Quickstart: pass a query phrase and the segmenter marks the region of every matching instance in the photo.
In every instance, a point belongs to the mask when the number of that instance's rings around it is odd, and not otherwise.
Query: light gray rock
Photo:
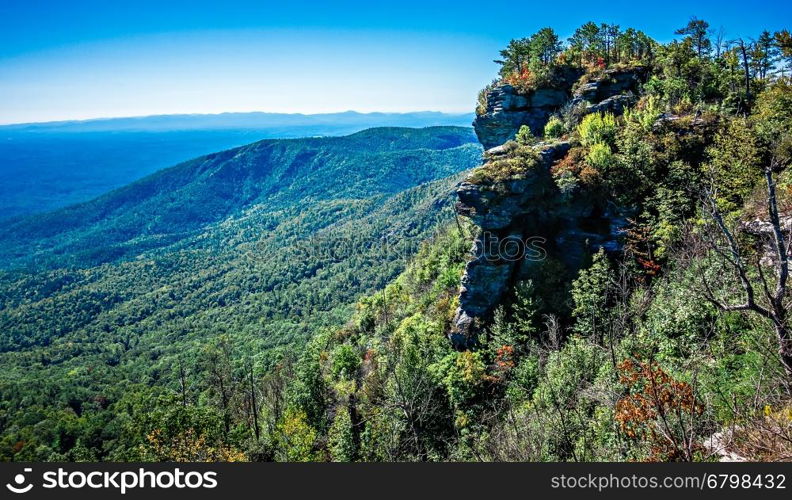
[[[457,213],[471,218],[481,231],[474,241],[474,258],[467,263],[460,285],[459,296],[459,305],[449,337],[457,348],[469,347],[475,342],[477,323],[488,318],[494,309],[502,300],[513,284],[515,273],[526,261],[522,258],[512,258],[501,244],[507,242],[522,245],[548,221],[557,191],[550,175],[550,166],[568,152],[571,144],[563,142],[537,144],[540,159],[537,165],[521,178],[481,184],[468,181],[461,183],[457,190],[459,201],[456,206]]]

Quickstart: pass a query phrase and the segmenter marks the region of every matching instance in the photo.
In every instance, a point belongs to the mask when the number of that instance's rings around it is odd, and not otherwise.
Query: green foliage
[[[494,61],[501,65],[500,74],[502,78],[514,77],[518,78],[526,78],[530,72],[541,73],[554,62],[556,57],[561,52],[561,43],[557,35],[552,28],[547,27],[541,29],[530,37],[511,40],[506,48],[500,52],[501,59]]]
[[[640,64],[650,62],[656,43],[642,31],[631,28],[623,30],[617,25],[599,24],[588,22],[575,30],[569,40],[565,54],[570,61],[595,71],[601,70],[609,65],[622,64]]]
[[[757,98],[756,108],[753,117],[757,134],[765,144],[769,145],[772,154],[783,163],[789,163],[792,159],[792,82],[788,79],[780,79],[767,87]]]
[[[579,179],[570,171],[564,171],[554,177],[555,184],[558,188],[561,195],[564,199],[570,199],[579,187]]]
[[[674,31],[678,35],[685,35],[685,40],[686,44],[691,45],[695,50],[698,57],[703,57],[708,55],[711,50],[711,41],[709,37],[709,22],[692,17],[686,26]]]
[[[348,408],[341,407],[335,418],[328,433],[329,447],[333,461],[340,462],[350,462],[356,460],[356,446],[354,440],[354,434]]]
[[[450,353],[438,363],[436,369],[448,394],[449,402],[457,408],[463,408],[477,395],[484,380],[486,369],[481,353],[468,351]]]
[[[613,163],[615,158],[610,146],[603,142],[597,142],[590,146],[586,159],[590,165],[598,170],[603,171],[607,170]]]
[[[593,113],[585,116],[577,128],[577,132],[580,138],[581,143],[585,146],[591,146],[597,143],[604,143],[609,145],[613,143],[616,133],[616,121],[614,115],[610,113]]]
[[[543,460],[558,461],[574,460],[579,461],[592,460],[594,451],[596,423],[593,418],[597,406],[596,401],[586,396],[586,390],[592,388],[602,372],[607,373],[608,366],[604,351],[595,345],[579,337],[572,337],[562,350],[551,353],[546,365],[544,376],[534,392],[532,404],[547,417],[543,422],[549,432],[545,434]]]
[[[697,278],[692,269],[681,269],[670,273],[667,279],[656,283],[653,289],[653,300],[638,328],[640,332],[655,341],[653,349],[660,360],[689,357],[700,341],[708,335],[714,320],[713,310],[710,304],[701,301],[697,296]]]
[[[527,125],[522,125],[516,134],[515,140],[519,145],[524,146],[529,146],[533,144],[537,141],[531,130]]]
[[[587,62],[592,62],[596,63],[598,58],[604,58],[605,54],[605,46],[603,34],[600,26],[592,22],[588,22],[576,29],[569,41],[570,50],[579,57],[580,63]]]
[[[552,29],[510,43],[503,53],[501,76],[526,91],[562,75],[583,75],[579,85],[632,66],[649,77],[635,104],[618,119],[610,113],[583,115],[586,106],[550,119],[543,133],[549,139],[574,131],[569,152],[551,166],[539,160],[542,148],[527,126],[470,174],[494,212],[503,193],[516,194],[525,217],[507,230],[536,231],[551,240],[548,259],[515,267],[503,299],[492,315],[475,319],[479,342],[457,351],[448,340],[459,301],[459,286],[476,228],[451,218],[451,192],[462,170],[478,164],[480,149],[472,145],[470,131],[455,129],[370,131],[345,138],[268,141],[188,162],[90,203],[57,214],[9,224],[0,231],[0,261],[10,270],[0,273],[0,356],[5,370],[0,378],[0,460],[279,460],[283,461],[586,460],[712,459],[699,443],[726,427],[743,429],[789,405],[771,326],[753,314],[719,313],[705,297],[701,276],[712,278],[717,296],[742,300],[744,289],[702,245],[700,198],[712,191],[731,222],[759,218],[757,179],[773,157],[779,170],[788,165],[792,122],[789,81],[772,75],[775,57],[789,57],[787,34],[763,32],[753,44],[738,40],[729,50],[709,39],[706,22],[694,19],[677,33],[685,38],[661,46],[634,29],[588,23],[577,30],[564,51]],[[747,260],[765,262],[765,241],[738,232],[737,241]],[[684,417],[664,426],[656,411],[669,408]],[[787,173],[778,175],[783,207],[790,192]],[[624,251],[608,240],[619,228]],[[535,195],[507,191],[528,184]],[[479,111],[486,111],[487,89],[479,97]],[[22,266],[38,262],[47,267],[28,271]],[[652,383],[665,395],[653,402]],[[582,269],[592,247],[601,248]]]
[[[332,369],[333,375],[337,378],[345,378],[349,379],[354,377],[360,365],[361,361],[359,355],[351,345],[343,344],[336,347],[332,353],[331,357],[332,361]]]
[[[481,184],[498,182],[504,180],[530,174],[539,161],[539,153],[538,148],[528,145],[524,145],[513,141],[503,144],[506,154],[495,158],[474,170],[467,180],[472,183]],[[530,136],[530,129],[525,133]],[[533,140],[532,134],[530,139]]]
[[[635,107],[626,109],[624,113],[624,121],[627,126],[634,124],[646,133],[651,131],[661,114],[661,110],[659,104],[658,99],[651,95],[644,99]]]
[[[321,346],[324,336],[316,336],[311,342],[305,352],[300,358],[295,371],[293,383],[289,387],[289,400],[294,408],[299,408],[300,414],[291,416],[301,421],[305,421],[313,429],[327,429],[327,410],[329,403],[330,387],[322,372],[321,360],[324,356]]]
[[[315,460],[314,444],[317,436],[316,432],[307,422],[306,415],[300,411],[292,410],[288,410],[284,416],[283,420],[278,424],[277,445],[279,452],[278,460],[288,462],[307,462]]]
[[[16,224],[14,232],[2,227],[3,265],[11,266],[31,257],[58,267],[0,272],[1,326],[9,334],[0,339],[2,415],[3,458],[27,457],[44,460],[51,454],[67,459],[80,442],[80,454],[102,460],[116,452],[114,442],[119,427],[101,428],[116,411],[112,405],[137,384],[167,389],[181,397],[184,383],[187,403],[197,414],[219,416],[224,436],[219,444],[213,436],[181,430],[184,445],[204,439],[217,452],[249,448],[272,460],[276,430],[261,429],[262,439],[256,444],[252,419],[239,420],[239,415],[249,415],[249,382],[240,357],[254,357],[254,384],[295,348],[302,348],[319,330],[344,324],[360,295],[375,292],[400,273],[437,224],[451,220],[450,197],[459,175],[435,182],[431,180],[478,164],[480,150],[470,129],[440,128],[424,130],[382,129],[347,137],[263,142],[174,167],[93,202]],[[328,428],[328,383],[315,365],[298,363],[286,398],[303,409],[309,426],[320,431]],[[16,253],[12,248],[26,247],[44,231],[57,231],[36,257]],[[80,429],[57,439],[39,423],[65,421]],[[338,376],[354,377],[351,349],[339,349]],[[123,449],[149,444],[140,431]],[[459,280],[458,270],[442,277],[443,283]],[[275,425],[286,402],[268,418]],[[307,349],[318,363],[320,347]],[[201,211],[199,219],[188,214]]]
[[[530,41],[527,37],[520,39],[514,39],[510,41],[506,48],[500,51],[500,55],[501,59],[494,61],[501,65],[500,74],[502,79],[514,73],[521,74],[527,67],[530,62],[532,54]]]
[[[532,36],[530,40],[531,50],[534,60],[534,65],[538,64],[546,66],[554,62],[555,58],[561,51],[561,43],[557,35],[551,27],[544,27]]]
[[[545,126],[544,131],[544,137],[550,139],[555,138],[559,138],[564,135],[565,131],[565,126],[562,120],[556,116],[552,115]]]
[[[608,327],[608,309],[609,291],[613,278],[610,264],[603,250],[599,250],[594,256],[590,267],[580,271],[578,278],[573,281],[571,294],[575,305],[571,316],[576,319],[574,330],[583,336],[601,338]]]
[[[523,281],[516,284],[514,288],[514,299],[511,305],[511,321],[514,328],[514,337],[500,339],[501,345],[506,344],[511,345],[517,348],[526,348],[529,339],[538,331],[535,325],[538,308],[537,302],[535,296],[535,287],[531,281]]]
[[[711,146],[707,148],[708,162],[705,166],[707,174],[710,178],[713,185],[717,186],[716,199],[722,210],[729,211],[737,209],[750,193],[762,174],[757,137],[747,121],[738,117],[727,122],[724,128],[717,133]]]
[[[529,400],[539,383],[543,375],[543,369],[537,356],[524,356],[519,362],[513,370],[511,374],[511,379],[508,384],[506,391],[507,398],[514,404],[518,404],[523,401]]]
[[[422,246],[416,257],[402,274],[382,292],[360,299],[353,328],[339,331],[333,335],[316,337],[297,364],[297,373],[290,389],[293,404],[308,425],[317,431],[316,442],[327,442],[326,454],[333,460],[424,460],[446,456],[455,428],[464,428],[475,415],[470,407],[481,395],[486,367],[481,354],[454,352],[444,335],[455,309],[455,291],[460,278],[470,241],[453,225]],[[366,346],[362,361],[357,346]],[[331,421],[329,427],[321,422]]]

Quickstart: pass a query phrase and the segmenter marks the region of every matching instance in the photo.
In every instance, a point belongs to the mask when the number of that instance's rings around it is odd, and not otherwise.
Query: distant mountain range
[[[90,199],[161,169],[198,156],[228,149],[263,139],[345,135],[369,128],[387,126],[419,127],[448,125],[469,126],[473,117],[468,114],[453,115],[435,112],[397,113],[364,113],[350,112],[312,115],[264,113],[255,112],[211,115],[170,115],[23,124],[0,126],[0,220],[14,216],[42,212]]]
[[[166,131],[241,129],[254,129],[265,130],[297,127],[301,129],[308,127],[314,127],[317,134],[339,135],[339,131],[347,127],[366,128],[389,126],[421,127],[447,125],[468,126],[474,117],[472,113],[451,114],[429,111],[398,113],[384,113],[380,112],[362,113],[354,111],[318,114],[250,112],[211,114],[181,114],[91,119],[5,125],[0,127],[0,134],[11,131],[50,132],[105,132],[112,131],[143,132]]]
[[[472,130],[458,127],[430,127],[422,129],[398,128],[376,128],[341,137],[290,139],[270,139],[193,159],[156,173],[90,201],[38,215],[12,218],[0,227],[0,268],[23,264],[33,268],[93,265],[138,254],[143,250],[168,246],[204,231],[207,226],[241,214],[252,207],[263,216],[271,218],[285,210],[307,210],[311,204],[330,199],[362,200],[377,195],[392,194],[456,173],[477,164],[480,150]],[[267,222],[257,225],[258,230],[272,226]]]

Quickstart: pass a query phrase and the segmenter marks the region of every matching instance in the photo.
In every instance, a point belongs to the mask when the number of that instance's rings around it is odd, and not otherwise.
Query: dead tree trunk
[[[751,99],[750,79],[750,68],[748,58],[748,52],[749,48],[741,38],[738,42],[742,58],[744,75],[745,90],[746,98],[746,102],[749,103]]]
[[[748,265],[741,255],[741,251],[732,232],[727,226],[712,196],[707,196],[706,208],[726,242],[725,250],[714,244],[709,247],[731,266],[736,275],[744,294],[745,300],[739,303],[728,303],[718,298],[706,278],[702,275],[705,298],[720,310],[727,311],[748,311],[768,319],[771,323],[777,339],[779,356],[788,380],[792,382],[792,340],[787,322],[788,308],[786,303],[787,285],[789,274],[789,263],[790,241],[785,235],[779,215],[775,181],[773,174],[780,167],[775,160],[764,172],[767,189],[767,209],[772,232],[773,260],[775,283],[766,275],[760,262],[755,268],[761,290],[757,293]]]

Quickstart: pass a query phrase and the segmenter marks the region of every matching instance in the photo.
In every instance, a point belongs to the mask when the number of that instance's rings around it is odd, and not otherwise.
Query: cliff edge
[[[456,347],[465,348],[476,342],[476,335],[515,284],[530,274],[532,266],[549,257],[560,261],[566,270],[574,273],[582,266],[590,253],[601,248],[611,251],[621,250],[621,228],[625,226],[627,210],[588,196],[571,196],[562,192],[552,174],[553,166],[566,159],[573,145],[569,138],[521,143],[513,140],[523,126],[527,126],[534,136],[540,136],[551,116],[563,113],[571,120],[578,121],[587,114],[601,112],[620,114],[633,102],[644,76],[642,67],[629,70],[607,70],[598,75],[582,75],[570,69],[552,88],[539,88],[523,94],[508,83],[494,86],[486,94],[486,107],[472,122],[479,140],[486,149],[482,166],[475,168],[457,190],[456,213],[470,219],[476,227],[471,259],[466,266],[459,289],[459,304],[449,336]]]

